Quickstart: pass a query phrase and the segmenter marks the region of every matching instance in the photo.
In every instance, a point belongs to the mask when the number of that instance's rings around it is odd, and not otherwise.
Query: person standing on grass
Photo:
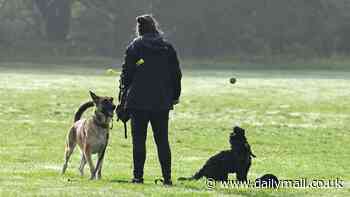
[[[157,147],[158,155],[162,171],[164,185],[172,185],[171,176],[171,152],[168,137],[168,132],[169,112],[179,101],[181,90],[181,80],[182,76],[176,51],[170,43],[163,38],[157,22],[153,16],[149,15],[141,15],[136,18],[137,24],[136,38],[128,45],[126,52],[125,59],[120,77],[120,82],[119,101],[130,115],[132,132],[133,154],[133,183],[143,183],[144,167],[146,156],[146,140],[148,123],[150,122],[153,132],[155,142]]]

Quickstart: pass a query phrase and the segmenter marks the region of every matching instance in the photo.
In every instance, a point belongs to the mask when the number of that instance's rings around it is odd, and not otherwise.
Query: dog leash
[[[127,139],[127,123],[125,122],[123,122],[124,128],[124,133],[125,137],[124,135],[125,139]]]
[[[112,130],[114,125],[113,122],[113,117],[111,121],[112,122],[110,128]]]
[[[124,136],[126,140],[127,138],[127,121],[123,121],[122,120],[118,118],[117,121],[121,120],[123,123],[124,127]]]
[[[127,126],[126,122],[123,122],[124,128],[125,139],[127,139]],[[112,130],[114,125],[113,120],[112,118],[112,120],[111,123],[112,121],[110,128]]]

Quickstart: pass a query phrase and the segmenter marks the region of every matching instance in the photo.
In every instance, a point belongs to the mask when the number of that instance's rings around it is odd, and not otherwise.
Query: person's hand
[[[177,100],[173,100],[173,105],[175,105],[179,103],[179,99],[175,99]]]
[[[130,115],[128,111],[120,104],[118,104],[118,105],[115,110],[115,111],[117,115],[117,121],[121,120],[122,122],[126,122],[130,119]]]

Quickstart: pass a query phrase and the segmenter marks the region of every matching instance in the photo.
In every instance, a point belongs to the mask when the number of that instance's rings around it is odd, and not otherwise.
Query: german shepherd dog
[[[227,181],[229,173],[236,173],[237,180],[243,182],[247,182],[247,176],[251,163],[251,158],[256,156],[253,154],[245,136],[245,130],[239,127],[234,127],[233,131],[230,135],[229,141],[231,145],[231,150],[226,150],[222,151],[208,159],[202,168],[191,177],[182,177],[178,179],[179,181],[190,180],[197,180],[203,177],[209,178],[218,181]]]
[[[81,151],[81,160],[79,170],[82,177],[84,173],[84,167],[87,161],[89,166],[91,174],[90,179],[100,179],[103,159],[105,150],[108,142],[109,134],[109,125],[112,120],[116,106],[114,105],[112,97],[101,97],[90,91],[90,95],[93,101],[88,101],[81,105],[75,114],[74,121],[73,125],[69,131],[67,137],[65,151],[65,159],[64,164],[62,170],[62,174],[64,174],[67,168],[68,162],[73,151],[77,143]],[[82,114],[89,108],[93,107],[95,105],[95,110],[94,114],[91,118],[85,119],[81,119]],[[92,159],[92,154],[98,154],[97,164],[95,169]]]

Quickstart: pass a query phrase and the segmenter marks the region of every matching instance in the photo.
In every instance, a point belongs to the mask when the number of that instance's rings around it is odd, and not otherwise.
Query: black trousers
[[[147,131],[148,123],[150,122],[152,127],[154,138],[157,148],[159,161],[161,166],[163,178],[171,180],[171,152],[168,139],[168,130],[169,110],[158,111],[138,110],[130,110],[131,116],[132,137],[133,147],[134,178],[143,178],[143,174],[146,157],[146,143]]]

